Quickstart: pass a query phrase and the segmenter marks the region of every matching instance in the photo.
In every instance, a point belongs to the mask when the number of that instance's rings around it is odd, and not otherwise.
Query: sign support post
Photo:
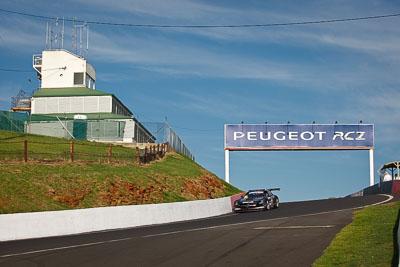
[[[371,149],[369,150],[370,170],[370,186],[373,186],[374,184],[374,154],[373,149]]]
[[[229,174],[229,150],[225,150],[225,181],[228,183],[230,183]]]

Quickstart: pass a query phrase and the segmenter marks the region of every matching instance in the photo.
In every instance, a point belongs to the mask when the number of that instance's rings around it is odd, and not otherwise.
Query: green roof
[[[86,87],[69,87],[67,88],[42,88],[33,95],[33,97],[58,97],[77,96],[111,96],[112,94],[96,90],[91,89]]]
[[[74,118],[74,115],[86,115],[88,120],[95,120],[116,119],[133,119],[133,118],[129,116],[125,116],[117,114],[107,113],[62,113],[60,114],[32,114],[31,116],[31,120],[34,121],[43,121],[54,120],[58,120],[57,117],[61,120],[66,120],[64,119],[70,120]]]

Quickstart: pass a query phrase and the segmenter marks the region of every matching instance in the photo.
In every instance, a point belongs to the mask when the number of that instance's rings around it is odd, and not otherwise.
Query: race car
[[[272,208],[279,208],[279,197],[272,193],[272,191],[279,191],[281,188],[272,188],[270,189],[249,190],[244,196],[234,202],[234,209],[233,207],[234,212],[246,211],[251,210],[269,210]]]

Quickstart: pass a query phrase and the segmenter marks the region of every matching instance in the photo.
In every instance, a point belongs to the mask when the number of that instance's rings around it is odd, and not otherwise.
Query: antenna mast
[[[73,52],[81,57],[88,59],[89,36],[89,27],[87,23],[85,22],[84,24],[80,25],[76,25],[75,22],[76,17],[73,17],[73,23],[72,28],[73,26],[72,41],[72,48]],[[86,39],[86,46],[85,51],[83,47],[84,38]],[[87,36],[83,37],[83,35],[85,32]],[[79,43],[79,54],[78,51],[78,41]],[[79,32],[79,40],[78,37],[78,30]]]
[[[62,27],[58,33],[59,24],[59,20],[57,16],[56,20],[50,22],[50,26],[48,22],[47,24],[46,35],[46,49],[47,49],[51,50],[56,48],[57,42],[58,44],[58,49],[63,49],[64,37],[64,17],[63,20]]]

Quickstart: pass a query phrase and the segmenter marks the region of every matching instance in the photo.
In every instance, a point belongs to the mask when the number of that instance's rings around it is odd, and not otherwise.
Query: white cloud
[[[29,19],[19,17],[18,18],[4,16],[3,19],[4,19],[2,24],[0,24],[0,46],[9,50],[25,50],[27,49],[36,51],[45,47],[45,34],[46,24],[42,23]]]
[[[265,121],[266,116],[271,117],[279,111],[281,107],[281,105],[278,100],[270,99],[262,99],[256,95],[252,95],[246,90],[234,92],[228,89],[222,89],[214,92],[212,97],[205,95],[200,92],[179,91],[175,93],[183,99],[177,100],[173,103],[174,108],[182,110],[190,111],[229,121],[237,119],[244,120],[250,118],[255,121]]]
[[[91,47],[91,57],[102,62],[127,63],[139,65],[139,68],[174,75],[189,75],[219,77],[240,78],[274,80],[290,80],[297,79],[300,66],[296,66],[297,70],[293,70],[293,66],[287,64],[276,62],[234,54],[227,51],[210,49],[196,45],[189,45],[174,40],[161,37],[157,37],[139,38],[127,35],[123,36],[118,39],[114,36],[106,36],[92,31],[92,39],[94,44]]]
[[[366,71],[358,62],[366,62],[365,56],[361,55],[349,64],[345,59],[346,49],[372,56],[376,63],[392,65],[393,70],[400,70],[400,65],[397,60],[400,56],[398,27],[394,27],[397,20],[376,20],[369,22],[342,23],[295,27],[281,27],[257,29],[177,29],[141,31],[135,28],[105,27],[95,26],[91,28],[90,35],[89,61],[127,64],[136,68],[173,76],[188,76],[247,79],[278,81],[283,84],[297,87],[306,85],[310,90],[346,88],[363,86],[382,80],[398,83],[397,77],[385,72],[381,65],[369,66]],[[103,10],[106,17],[111,14],[104,12],[112,10],[132,14],[142,14],[139,18],[121,15],[117,19],[126,20],[134,23],[136,19],[146,19],[163,18],[162,24],[182,19],[181,24],[189,23],[200,24],[205,21],[211,23],[226,24],[284,22],[311,20],[343,13],[344,6],[330,12],[324,10],[324,16],[319,12],[312,13],[306,8],[291,9],[284,13],[280,10],[271,10],[267,9],[223,7],[198,1],[135,1],[132,5],[130,1],[93,1],[74,1],[80,5],[93,8],[93,11]],[[21,17],[8,18],[7,26],[0,26],[0,35],[6,37],[7,44],[14,49],[38,49],[44,45],[45,22]],[[283,57],[268,56],[268,51],[259,57],[250,55],[248,50],[240,53],[228,47],[238,42],[243,43],[254,43],[258,46],[265,45],[265,51],[269,50],[270,46],[295,47],[299,52],[311,50],[320,51],[310,62]],[[334,49],[326,54],[336,53],[343,62],[329,58],[322,54],[323,49]],[[210,42],[194,42],[191,37],[197,38],[208,38]],[[356,14],[363,11],[347,8]],[[278,52],[285,53],[285,49],[279,48]],[[314,7],[317,12],[319,7]]]

